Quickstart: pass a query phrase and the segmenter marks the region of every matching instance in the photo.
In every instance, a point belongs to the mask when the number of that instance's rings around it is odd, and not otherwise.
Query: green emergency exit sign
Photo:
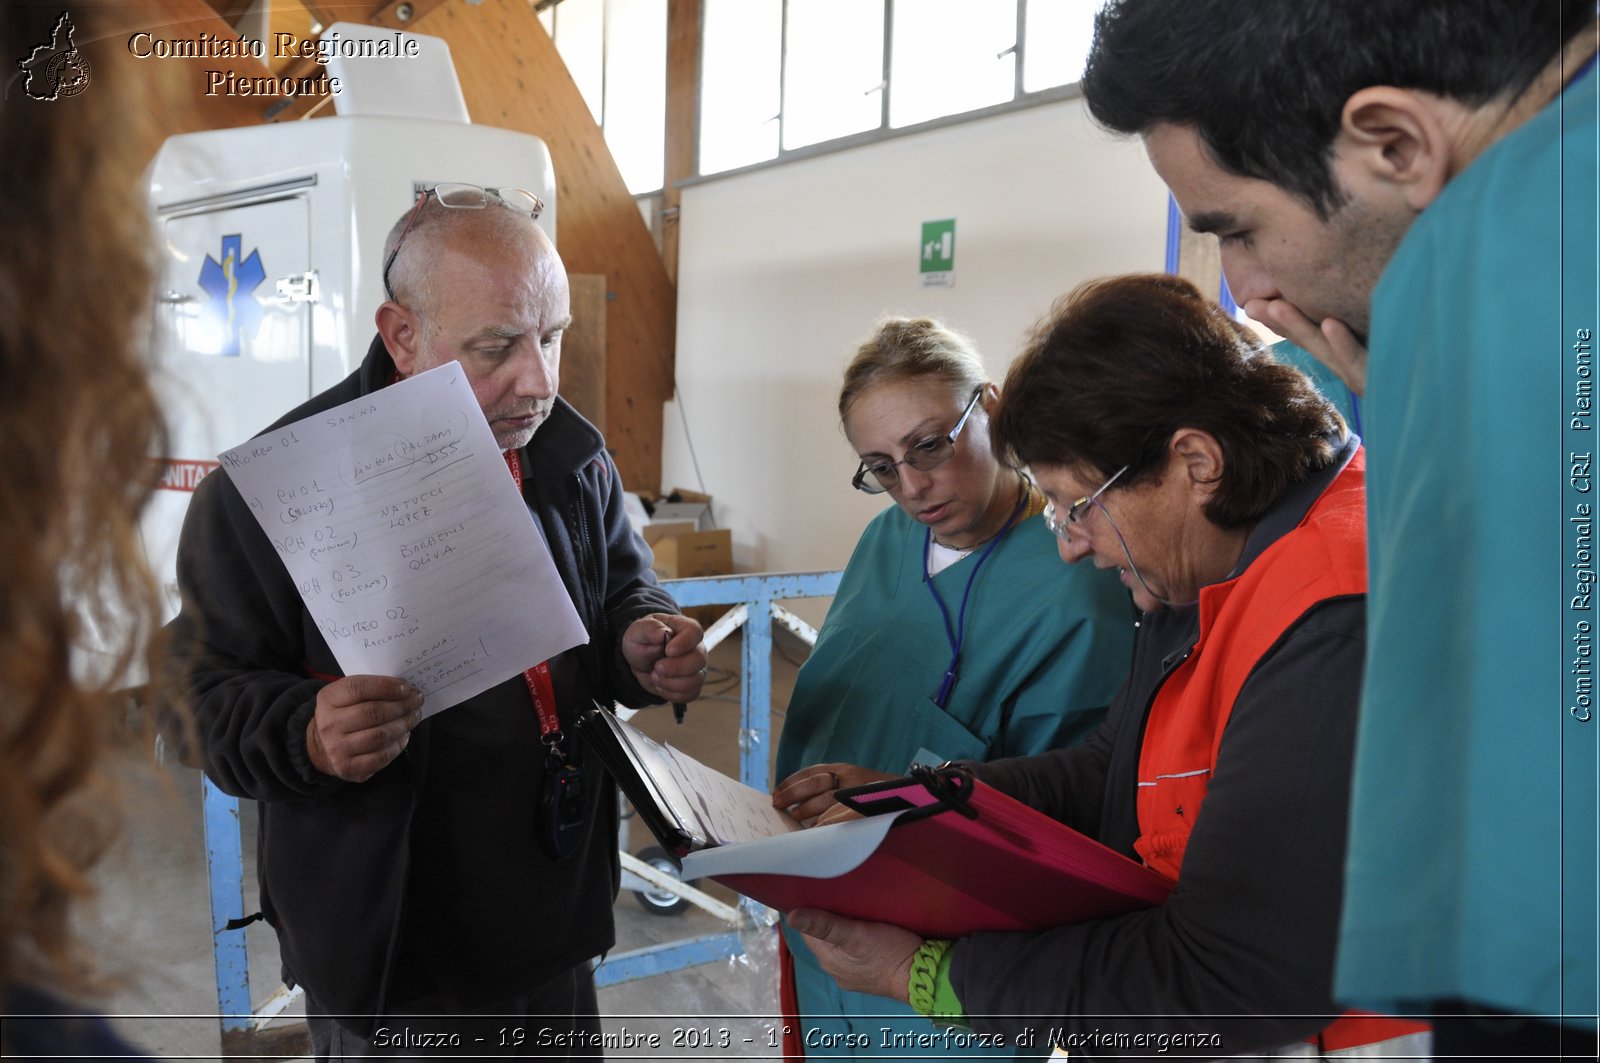
[[[953,287],[955,228],[955,218],[922,222],[919,255],[919,269],[922,287]]]

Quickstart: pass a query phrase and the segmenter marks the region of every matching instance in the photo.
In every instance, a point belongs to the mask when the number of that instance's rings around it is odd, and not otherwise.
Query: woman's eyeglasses
[[[983,393],[984,385],[980,385],[973,393],[956,424],[946,435],[931,437],[913,445],[901,461],[875,460],[870,463],[863,461],[850,483],[857,489],[870,494],[880,494],[893,489],[900,484],[899,464],[921,471],[929,471],[949,461],[955,453],[955,443]]]
[[[1064,518],[1059,515],[1053,502],[1047,504],[1043,514],[1047,527],[1059,538],[1065,541],[1070,541],[1070,527],[1083,519],[1090,506],[1098,503],[1099,497],[1119,478],[1128,470],[1129,466],[1125,464],[1091,494],[1077,499],[1066,511]]]

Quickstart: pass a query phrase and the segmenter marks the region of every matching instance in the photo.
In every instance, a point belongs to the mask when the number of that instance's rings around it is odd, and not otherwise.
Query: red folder
[[[810,906],[850,917],[895,924],[929,937],[950,937],[978,931],[1038,929],[1117,915],[1163,903],[1173,885],[1165,877],[958,770],[920,768],[914,777],[839,792],[840,801],[867,815],[900,814],[900,818],[865,862],[836,878],[817,878],[794,874],[720,874],[714,879],[781,912]]]

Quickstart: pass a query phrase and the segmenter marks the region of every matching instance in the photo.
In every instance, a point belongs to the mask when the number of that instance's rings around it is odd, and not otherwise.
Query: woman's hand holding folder
[[[859,818],[859,814],[838,803],[834,795],[837,790],[895,779],[901,776],[841,762],[812,765],[801,769],[779,782],[773,793],[773,807],[786,811],[807,826],[819,826],[848,819]]]
[[[785,918],[791,928],[801,933],[821,964],[844,989],[873,994],[909,1004],[908,986],[913,956],[925,940],[921,935],[889,924],[855,920],[820,910],[803,908],[787,913]]]

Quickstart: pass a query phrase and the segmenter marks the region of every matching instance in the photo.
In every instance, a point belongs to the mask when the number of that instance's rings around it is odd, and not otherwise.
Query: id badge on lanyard
[[[569,759],[555,709],[554,692],[547,663],[542,663],[524,673],[539,720],[545,760],[540,812],[539,841],[547,856],[554,860],[564,859],[574,854],[584,842],[586,821],[586,786],[583,768]]]

